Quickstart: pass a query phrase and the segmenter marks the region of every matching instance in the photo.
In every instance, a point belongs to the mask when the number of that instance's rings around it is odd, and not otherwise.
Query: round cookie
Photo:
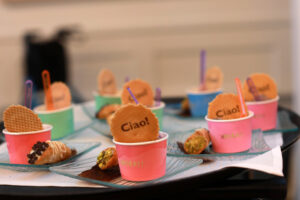
[[[251,74],[250,77],[256,87],[259,94],[264,96],[268,99],[272,99],[276,98],[278,94],[277,92],[277,88],[276,84],[272,78],[268,75],[263,73],[254,73],[256,74]],[[243,85],[243,94],[245,101],[255,101],[255,99],[248,86],[247,82],[245,81]]]
[[[43,129],[42,124],[42,123],[38,117],[33,111],[23,106],[19,105],[11,105],[4,111],[3,115],[4,125],[8,132],[28,132],[41,130]]]
[[[116,82],[115,78],[113,74],[110,70],[106,69],[102,69],[98,75],[98,90],[100,95],[113,95],[117,93],[117,89]]]
[[[123,89],[121,96],[122,104],[135,103],[135,102],[131,96],[127,89],[129,87],[135,97],[140,104],[150,107],[153,106],[154,102],[154,95],[151,86],[146,82],[142,80],[138,79],[136,80],[132,80],[124,84]]]
[[[223,83],[223,73],[219,67],[215,66],[214,67],[208,68],[206,72],[205,79],[205,89],[208,90],[216,90],[221,88]]]
[[[71,105],[71,95],[70,91],[68,87],[65,83],[61,82],[55,82],[51,84],[51,88],[53,103],[54,109],[59,109],[67,107]],[[44,100],[46,105],[46,97]]]
[[[111,132],[113,136],[115,141],[119,142],[132,143],[141,142],[152,141],[157,139],[159,135],[159,124],[158,120],[151,110],[140,104],[137,105],[133,104],[122,105],[122,107],[116,111],[111,120],[110,125]]]
[[[232,94],[228,94],[224,93],[226,94],[219,94],[213,101],[209,103],[208,112],[208,118],[211,119],[215,119],[226,120],[240,118],[241,116],[241,112],[239,99],[237,95]],[[247,109],[246,112],[248,112]]]

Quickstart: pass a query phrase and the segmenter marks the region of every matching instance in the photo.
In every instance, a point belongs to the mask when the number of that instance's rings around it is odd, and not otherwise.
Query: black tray
[[[273,198],[284,198],[286,194],[286,179],[273,176],[270,176],[266,179],[249,179],[249,172],[253,172],[253,170],[231,167],[212,172],[195,176],[153,185],[149,186],[138,186],[133,188],[123,189],[101,188],[89,188],[67,187],[43,187],[21,186],[16,186],[0,185],[0,198],[13,199],[34,199],[38,198],[47,199],[110,199],[153,199],[190,198],[223,198],[227,199],[240,198],[266,197]],[[298,131],[283,133],[283,140],[284,142],[281,148],[285,159],[285,152],[300,138],[300,117],[292,111],[279,106],[279,110],[284,110],[288,111],[291,121],[298,127]],[[247,175],[247,178],[235,180],[233,179],[228,179],[239,174]]]

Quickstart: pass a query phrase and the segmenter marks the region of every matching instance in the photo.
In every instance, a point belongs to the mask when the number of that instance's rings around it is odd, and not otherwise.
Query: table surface
[[[14,199],[18,198],[25,199],[25,198],[32,199],[36,198],[51,199],[55,198],[90,199],[108,198],[111,199],[154,199],[198,197],[201,198],[242,198],[265,197],[278,199],[282,199],[286,196],[287,188],[287,168],[289,157],[289,150],[300,137],[300,117],[292,111],[279,106],[279,110],[287,110],[291,121],[298,127],[298,131],[283,133],[283,144],[281,148],[283,153],[284,165],[284,173],[285,177],[278,177],[251,170],[231,167],[209,173],[202,175],[192,177],[164,183],[160,183],[149,186],[139,186],[131,188],[121,189],[101,188],[45,187],[32,187],[0,185],[0,197],[8,199],[10,198]]]

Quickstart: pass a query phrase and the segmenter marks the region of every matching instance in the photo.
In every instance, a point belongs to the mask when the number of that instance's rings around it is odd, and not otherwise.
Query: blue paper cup
[[[160,131],[163,127],[163,116],[165,105],[165,103],[161,101],[159,106],[154,106],[150,108],[151,110],[155,115],[158,119],[159,123]]]
[[[96,108],[96,112],[98,112],[103,106],[113,104],[121,104],[121,97],[116,95],[112,96],[114,95],[108,96],[109,95],[102,96],[97,93],[98,92],[93,92],[94,97],[95,101]]]
[[[46,110],[45,105],[40,105],[34,109],[34,112],[37,113],[42,122],[42,123],[51,124],[53,127],[51,134],[51,139],[54,140],[60,139],[74,132],[74,122],[73,107],[72,105],[68,107],[60,109],[50,111]]]
[[[222,93],[222,91],[221,90],[205,92],[201,92],[194,90],[190,90],[189,92],[188,90],[188,95],[190,110],[193,117],[205,117],[207,114],[208,110],[208,106],[211,101],[218,95]]]

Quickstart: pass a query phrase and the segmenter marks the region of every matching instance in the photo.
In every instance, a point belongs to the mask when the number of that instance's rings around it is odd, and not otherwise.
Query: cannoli
[[[110,168],[114,167],[118,165],[118,159],[116,149],[113,147],[109,147],[102,151],[97,158],[97,164],[100,169],[103,170],[112,169]]]
[[[108,125],[110,126],[111,124],[112,118],[114,117],[114,113],[113,113],[109,115],[106,119]]]
[[[37,143],[33,145],[32,149],[28,155],[27,154],[29,164],[33,164],[38,165],[56,163],[65,160],[69,158],[73,155],[76,154],[76,150],[71,150],[68,146],[61,142],[57,141],[48,141],[44,142],[37,142]]]
[[[209,145],[210,141],[209,132],[207,129],[201,128],[202,129],[197,129],[192,135],[188,137],[184,144],[184,149],[185,153],[190,154],[199,154]]]
[[[181,110],[185,112],[189,111],[190,109],[189,102],[188,98],[184,98],[181,103]]]
[[[116,104],[109,104],[111,105],[107,105],[101,108],[96,114],[96,118],[101,119],[105,119],[115,112],[117,110],[120,108],[120,105]]]

